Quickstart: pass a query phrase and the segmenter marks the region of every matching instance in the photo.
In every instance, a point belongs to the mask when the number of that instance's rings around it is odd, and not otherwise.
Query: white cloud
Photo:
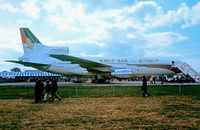
[[[50,11],[55,11],[56,10],[58,5],[59,5],[60,2],[62,2],[62,0],[57,1],[53,0],[49,0],[44,2],[43,0],[42,6],[45,10]]]
[[[171,32],[160,32],[158,33],[144,34],[143,38],[147,41],[147,47],[150,48],[166,47],[169,46],[174,43],[186,40],[188,40],[188,37],[185,37],[177,33]]]
[[[160,9],[160,8],[157,4],[156,2],[152,1],[141,1],[138,3],[137,4],[125,9],[124,12],[126,12],[133,15],[134,17],[138,17],[144,19],[145,17],[150,15],[151,16],[152,16],[158,13]]]
[[[185,24],[182,25],[182,28],[184,28],[194,25],[199,24],[200,20],[200,13],[199,15],[200,11],[200,2],[199,2],[194,6],[193,6],[191,10],[185,12],[188,12],[185,14],[188,14],[184,17],[185,19]]]
[[[159,9],[159,13],[150,19],[146,21],[148,22],[146,24],[145,22],[145,27],[148,28],[154,28],[166,26],[169,26],[176,23],[180,23],[183,22],[182,26],[180,27],[184,28],[192,26],[198,24],[200,20],[200,14],[199,16],[200,8],[200,2],[198,2],[198,3],[191,8],[191,9],[184,3],[182,3],[180,7],[176,11],[172,10],[170,10],[166,13],[163,12],[162,8]]]
[[[19,44],[20,39],[18,30],[14,29],[10,29],[5,27],[0,27],[0,49],[2,53],[9,53],[4,51],[6,49],[11,49],[11,50],[13,49],[19,52],[22,52],[22,49],[21,44]]]
[[[105,40],[110,38],[110,34],[108,33],[104,27],[102,27],[103,25],[102,26],[92,27],[87,27],[85,31],[86,32],[90,34],[89,36],[84,39],[88,39],[89,40],[90,39],[94,41],[100,41]]]
[[[64,46],[62,45],[66,46],[65,45],[69,46],[73,45],[88,44],[95,44],[99,46],[100,47],[104,47],[105,45],[105,43],[93,40],[89,39],[90,38],[87,38],[83,39],[79,39],[73,40],[59,41],[52,43],[53,42],[48,42],[50,46],[51,45],[57,45]]]
[[[11,4],[7,3],[1,3],[0,5],[0,9],[5,10],[7,10],[11,12],[15,12],[14,13],[18,11],[18,9],[13,7]]]
[[[86,41],[90,43],[93,42],[93,44],[99,44],[100,46],[104,46],[104,44],[97,42],[100,41],[105,40],[110,38],[110,36],[106,29],[110,28],[112,26],[110,23],[105,20],[105,16],[102,12],[98,11],[97,11],[93,13],[86,14],[85,7],[86,6],[80,3],[76,3],[74,6],[70,1],[58,1],[60,2],[54,1],[50,1],[50,3],[44,4],[44,9],[45,9],[49,10],[49,8],[53,5],[55,5],[55,7],[50,10],[49,15],[48,20],[46,21],[50,21],[51,25],[56,25],[59,30],[61,31],[65,31],[75,33],[84,33],[84,38],[80,37],[79,40],[74,40],[79,43],[81,43],[78,41],[84,41],[83,44]],[[58,7],[62,12],[58,14],[58,13],[55,14],[54,12]],[[86,39],[87,40],[82,40],[82,39]]]
[[[75,32],[79,32],[86,33],[86,35],[90,35],[95,40],[100,40],[97,38],[101,38],[103,40],[111,38],[109,35],[108,30],[114,28],[124,30],[130,29],[131,28],[136,30],[142,32],[159,27],[166,26],[179,22],[182,20],[188,22],[188,13],[190,10],[186,4],[182,4],[177,11],[169,11],[165,14],[162,9],[162,7],[158,6],[156,2],[150,1],[140,2],[135,5],[128,7],[117,9],[98,10],[91,13],[86,13],[86,5],[78,3],[75,6],[72,2],[60,0],[59,2],[50,0],[52,1],[42,4],[45,10],[50,11],[48,19],[52,25],[57,25],[58,29],[62,31]],[[198,12],[197,5],[193,7],[194,12]],[[55,13],[58,8],[61,13]],[[197,19],[192,22],[198,21]]]
[[[103,53],[100,53],[96,55],[90,55],[83,53],[81,53],[81,56],[84,57],[103,57],[104,56]]]
[[[43,7],[48,11],[49,11],[49,16],[47,20],[47,21],[51,21],[49,23],[52,25],[57,25],[58,29],[62,31],[74,32],[78,32],[82,31],[81,28],[81,26],[84,26],[84,28],[86,24],[88,24],[92,23],[92,20],[96,18],[90,19],[92,18],[88,19],[89,16],[85,14],[85,8],[83,4],[77,3],[74,7],[70,1],[62,1],[64,0],[57,1],[53,1],[51,0],[49,3],[47,0],[47,3],[43,3]],[[53,13],[55,12],[60,12],[58,13]],[[62,11],[57,11],[60,10]],[[52,7],[53,5],[53,9]]]
[[[17,20],[17,22],[19,25],[17,26],[21,26],[19,27],[24,26],[26,27],[31,25],[32,23],[32,21],[27,19],[19,19],[21,20]]]
[[[128,7],[127,7],[120,9],[112,9],[104,11],[98,14],[102,14],[105,18],[109,19],[112,18],[113,20],[111,24],[110,28],[117,28],[123,30],[129,29],[130,28],[135,29],[139,31],[146,31],[147,28],[144,25],[144,23],[147,21],[145,20],[153,17],[158,14],[159,14],[161,7],[158,6],[155,2],[151,1],[141,1],[135,5]],[[107,16],[104,16],[105,15]]]
[[[36,4],[38,4],[38,0],[27,0],[21,3],[21,11],[27,15],[28,16],[34,19],[38,19],[40,16],[40,12],[41,8]]]
[[[178,54],[175,54],[168,52],[161,50],[163,49],[159,49],[151,50],[147,49],[145,50],[144,51],[144,56],[147,57],[178,57],[182,56]]]
[[[27,0],[23,1],[20,5],[15,5],[15,8],[14,5],[11,4],[11,1],[10,3],[6,1],[7,2],[1,2],[0,4],[0,8],[1,10],[5,10],[13,13],[23,13],[27,15],[27,16],[32,18],[34,19],[38,19],[40,17],[40,13],[41,7],[39,7],[40,3],[39,0]]]
[[[176,10],[170,10],[165,14],[163,10],[157,3],[153,1],[141,1],[131,6],[129,6],[119,9],[97,10],[91,13],[86,13],[86,9],[89,8],[85,3],[79,3],[71,1],[59,0],[60,1],[48,0],[44,1],[34,0],[24,0],[18,8],[14,8],[14,6],[7,2],[0,5],[0,9],[5,10],[12,12],[22,12],[28,16],[34,19],[38,19],[40,16],[41,8],[48,12],[48,19],[53,25],[57,25],[59,29],[62,30],[82,31],[81,26],[84,29],[90,26],[98,26],[106,30],[111,28],[126,29],[131,28],[136,29],[141,31],[145,31],[148,29],[166,26],[169,26],[175,23],[183,22],[182,27],[183,28],[198,24],[200,20],[200,14],[199,16],[200,8],[200,1],[190,9],[185,3],[182,3],[180,7]],[[78,22],[79,26],[76,26]]]
[[[146,22],[148,23],[145,23],[145,26],[148,28],[155,28],[164,26],[168,26],[173,24],[179,22],[185,18],[186,12],[184,11],[188,10],[188,8],[186,4],[182,4],[180,8],[176,11],[169,10],[166,14],[162,12],[164,11],[161,9],[159,14],[153,17]]]
[[[4,27],[0,27],[0,71],[4,71],[5,70],[9,71],[11,67],[12,68],[18,66],[21,68],[22,66],[16,64],[12,64],[7,62],[4,61],[6,60],[13,59],[17,60],[17,58],[21,56],[23,53],[22,43],[20,43],[21,39],[20,40],[19,30],[15,28]]]
[[[115,28],[125,30],[129,28],[134,28],[142,30],[143,28],[139,20],[131,18],[126,16],[126,13],[129,12],[133,13],[133,9],[136,8],[135,10],[139,9],[142,5],[153,4],[155,3],[153,2],[141,2],[140,1],[139,6],[133,7],[132,5],[131,9],[124,8],[122,9],[110,9],[103,11],[99,10],[91,13],[86,13],[85,8],[86,10],[86,6],[83,4],[76,3],[78,4],[74,5],[69,1],[59,1],[59,2],[50,0],[52,1],[45,3],[43,3],[44,10],[45,9],[50,12],[49,13],[48,20],[46,21],[50,21],[51,25],[56,25],[58,29],[62,31],[73,32],[85,33],[85,34],[87,38],[85,39],[91,39],[92,41],[105,40],[110,39],[111,37],[109,33],[109,29]],[[61,9],[61,13],[53,13],[59,8],[60,11]],[[53,9],[51,7],[54,5]]]
[[[73,19],[61,17],[57,14],[58,15],[53,15],[49,16],[48,22],[49,20],[50,22],[50,24],[57,25],[57,27],[60,31],[64,31],[68,30],[70,32],[80,32],[80,29],[72,25],[75,24],[73,22],[75,21]]]
[[[134,34],[127,34],[127,38],[134,39],[136,38],[136,35]]]
[[[62,0],[58,2],[52,0],[45,3],[43,7],[49,13],[48,20],[52,25],[56,25],[59,30],[64,31],[75,33],[85,33],[84,37],[80,37],[75,40],[65,41],[65,43],[74,44],[81,44],[86,43],[99,45],[100,47],[104,47],[107,45],[103,42],[110,40],[114,41],[116,36],[112,35],[111,29],[115,29],[124,31],[128,31],[129,29],[133,29],[138,34],[129,33],[125,33],[126,38],[132,39],[136,39],[140,41],[145,41],[143,47],[146,43],[146,48],[160,49],[164,47],[167,47],[173,44],[181,41],[188,40],[188,37],[183,36],[180,34],[171,31],[165,32],[159,32],[149,33],[149,30],[165,26],[169,26],[175,23],[179,23],[181,21],[187,21],[188,17],[188,12],[191,11],[187,5],[183,4],[176,10],[171,10],[166,13],[165,14],[163,10],[156,2],[152,1],[139,2],[136,4],[119,9],[115,9],[97,10],[91,13],[86,12],[87,6],[84,4],[77,3],[75,4],[70,1],[64,1]],[[164,55],[163,50],[156,54],[159,55]],[[118,40],[122,41],[125,39],[120,39]],[[132,46],[132,42],[130,42],[130,46]],[[169,56],[166,51],[165,54]],[[170,56],[174,56],[171,53]]]

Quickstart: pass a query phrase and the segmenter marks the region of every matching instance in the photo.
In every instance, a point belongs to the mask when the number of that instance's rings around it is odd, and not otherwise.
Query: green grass
[[[0,99],[30,99],[34,98],[34,87],[18,86],[0,86]]]
[[[77,94],[76,91],[76,86],[63,86],[58,88],[58,92],[60,96],[64,98],[77,97],[112,97],[113,95],[113,87],[111,86],[77,86]],[[0,89],[0,99],[33,99],[34,97],[34,87],[28,86],[1,86]],[[141,87],[139,86],[115,86],[114,89],[115,93],[114,94],[115,97],[128,97],[141,96]],[[148,89],[152,96],[157,96],[174,95],[178,95],[179,93],[179,87],[177,86],[149,86]],[[200,90],[200,86],[181,86],[181,93],[182,95],[193,96],[200,99],[200,93],[199,95]]]
[[[0,89],[0,129],[200,129],[200,86],[182,86],[182,95],[179,97],[179,90],[178,86],[149,86],[148,89],[152,96],[147,98],[141,97],[141,86],[115,86],[115,97],[113,97],[113,87],[109,86],[77,86],[78,94],[78,98],[76,98],[76,86],[71,86],[59,87],[58,92],[64,99],[60,102],[57,100],[54,102],[48,102],[36,104],[34,102],[34,87],[26,86],[17,86],[13,87],[9,86],[2,86]]]

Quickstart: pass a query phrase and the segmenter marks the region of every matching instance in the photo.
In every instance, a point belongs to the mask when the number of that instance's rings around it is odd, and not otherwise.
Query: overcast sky
[[[16,60],[23,55],[23,50],[21,44],[21,39],[19,31],[19,27],[28,27],[37,37],[43,44],[51,46],[63,46],[70,47],[70,54],[76,56],[101,56],[105,57],[126,56],[139,57],[173,58],[184,61],[191,65],[195,70],[200,71],[200,2],[196,0],[157,0],[153,1],[131,0],[0,0],[0,71],[7,70],[15,66],[22,68],[22,66],[3,62],[4,60],[11,59]]]

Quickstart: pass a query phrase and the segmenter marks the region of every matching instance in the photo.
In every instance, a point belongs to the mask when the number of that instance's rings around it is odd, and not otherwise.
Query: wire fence
[[[138,96],[142,96],[142,93],[141,86],[82,86],[80,83],[79,85],[71,86],[64,86],[60,87],[59,93],[63,96],[66,97],[123,97]],[[181,85],[169,86],[148,86],[148,90],[152,96],[156,96],[173,95],[199,95],[200,90],[200,86],[184,86],[180,84]]]
[[[142,93],[141,86],[84,86],[81,84],[77,84],[79,85],[69,86],[59,86],[58,89],[58,93],[61,97],[66,98],[78,98],[87,97],[91,98],[110,97],[141,97]],[[156,96],[175,95],[179,95],[194,96],[198,98],[200,98],[200,93],[199,95],[200,89],[200,85],[183,85],[179,84],[181,85],[168,86],[164,85],[148,86],[148,92],[150,92],[151,96]],[[33,99],[34,97],[34,86],[0,86],[0,99]]]

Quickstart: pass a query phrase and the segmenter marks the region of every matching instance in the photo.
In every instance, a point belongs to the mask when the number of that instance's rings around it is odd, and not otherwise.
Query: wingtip
[[[10,62],[12,60],[4,60],[4,62]]]
[[[17,61],[11,60],[4,60],[4,62],[15,62]]]

